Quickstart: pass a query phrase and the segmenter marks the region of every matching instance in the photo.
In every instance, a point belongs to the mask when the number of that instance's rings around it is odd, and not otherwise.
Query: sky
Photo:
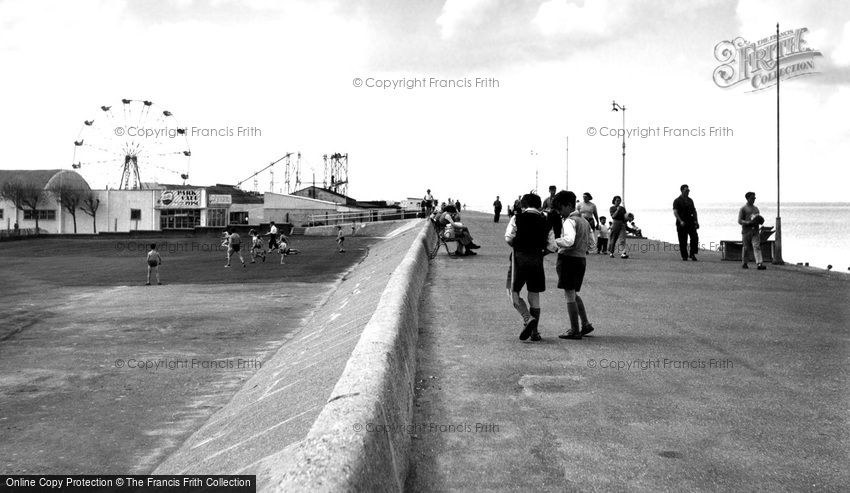
[[[0,62],[4,103],[0,124],[0,169],[70,168],[84,119],[107,131],[100,106],[122,107],[121,99],[148,100],[172,113],[181,127],[198,129],[188,140],[191,184],[237,183],[289,152],[302,152],[302,182],[323,180],[322,154],[349,154],[349,195],[362,200],[421,198],[429,187],[438,199],[457,198],[472,208],[489,209],[497,194],[503,199],[552,185],[593,194],[596,203],[607,205],[613,195],[622,193],[622,142],[617,129],[657,129],[659,134],[626,138],[625,203],[631,210],[669,206],[685,182],[698,202],[742,202],[745,191],[754,190],[763,202],[776,201],[776,88],[753,92],[747,82],[725,89],[714,83],[717,44],[740,37],[752,43],[773,35],[778,21],[782,30],[806,28],[805,45],[823,55],[814,59],[816,73],[781,82],[781,164],[783,201],[846,201],[850,147],[850,5],[843,1],[698,0],[693,2],[588,0],[292,1],[253,0],[101,1],[0,0]],[[116,180],[121,168],[87,165],[81,171],[93,185]],[[103,148],[117,144],[105,132],[85,136]],[[283,186],[283,168],[275,166],[275,192]],[[269,189],[268,173],[258,176],[260,192]],[[140,159],[141,174],[154,172],[152,164]],[[155,145],[176,146],[174,139],[159,139]],[[612,111],[612,100],[627,108],[625,113]],[[239,127],[257,130],[236,136]]]

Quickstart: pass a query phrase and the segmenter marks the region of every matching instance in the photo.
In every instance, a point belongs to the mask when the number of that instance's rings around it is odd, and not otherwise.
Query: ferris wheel
[[[95,118],[84,121],[74,146],[73,167],[95,188],[130,190],[149,188],[155,183],[172,184],[180,182],[184,184],[189,177],[189,164],[191,155],[185,128],[180,127],[171,111],[157,108],[153,101],[122,99],[119,104],[101,106]]]

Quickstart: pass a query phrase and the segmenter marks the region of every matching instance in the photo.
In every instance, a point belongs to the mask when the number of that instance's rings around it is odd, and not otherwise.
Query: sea
[[[790,202],[781,204],[782,242],[782,254],[784,262],[792,264],[808,262],[811,267],[825,268],[831,265],[833,270],[850,273],[850,203],[845,202],[831,203],[812,203]],[[741,229],[737,222],[738,210],[745,203],[702,203],[695,201],[700,227],[698,233],[702,249],[718,251],[722,240],[741,240]],[[672,206],[661,209],[626,209],[635,214],[635,222],[645,237],[674,243],[678,243]],[[761,213],[766,220],[764,226],[775,226],[776,204],[757,203]],[[598,205],[600,215],[608,208]],[[776,239],[774,234],[769,239]]]

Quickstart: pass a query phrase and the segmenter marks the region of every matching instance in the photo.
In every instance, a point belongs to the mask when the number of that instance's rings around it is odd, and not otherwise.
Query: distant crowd
[[[535,192],[519,196],[507,209],[509,219],[504,238],[511,249],[506,286],[512,305],[522,318],[521,340],[540,341],[542,337],[537,329],[541,315],[540,293],[546,290],[543,257],[557,252],[556,269],[559,289],[564,290],[570,326],[559,338],[566,339],[580,339],[594,331],[580,294],[587,266],[586,256],[593,253],[629,259],[626,234],[643,237],[641,229],[635,224],[635,215],[627,211],[620,195],[613,196],[609,210],[610,219],[599,215],[591,193],[584,192],[580,202],[574,193],[549,186],[549,196],[543,201]],[[460,202],[437,204],[429,189],[423,201],[423,207],[440,230],[439,234],[458,242],[457,256],[475,255],[474,250],[478,249],[468,228],[460,221]],[[699,250],[698,215],[687,184],[680,186],[680,194],[672,203],[682,261],[696,261]],[[765,222],[755,204],[755,193],[749,191],[745,196],[747,203],[739,209],[738,222],[742,228],[742,268],[748,269],[747,257],[751,249],[758,270],[765,270],[760,245],[760,226]],[[498,195],[493,204],[493,222],[500,222],[503,205]],[[527,292],[527,302],[521,295],[523,287]]]

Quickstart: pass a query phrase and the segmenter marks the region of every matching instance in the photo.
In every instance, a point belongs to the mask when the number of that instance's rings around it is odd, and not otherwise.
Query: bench
[[[738,261],[742,261],[743,243],[741,240],[721,240],[720,244],[721,260]],[[773,260],[773,254],[775,242],[773,239],[768,241],[762,241],[760,245],[764,262],[769,262]],[[755,262],[754,255],[751,247],[748,252],[747,262]]]
[[[721,240],[720,244],[721,260],[742,261],[743,244],[742,240]],[[773,227],[761,227],[759,232],[760,236],[760,246],[764,262],[772,261],[774,257],[773,253],[775,246],[775,241],[767,239],[774,234]],[[748,252],[747,262],[755,261],[751,247]]]
[[[434,248],[430,256],[431,259],[435,258],[441,247],[445,247],[447,254],[451,256],[455,256],[455,252],[451,252],[448,247],[448,243],[457,243],[459,239],[453,238],[445,238],[445,226],[441,225],[436,219],[430,218],[429,220],[436,233],[437,240]]]

